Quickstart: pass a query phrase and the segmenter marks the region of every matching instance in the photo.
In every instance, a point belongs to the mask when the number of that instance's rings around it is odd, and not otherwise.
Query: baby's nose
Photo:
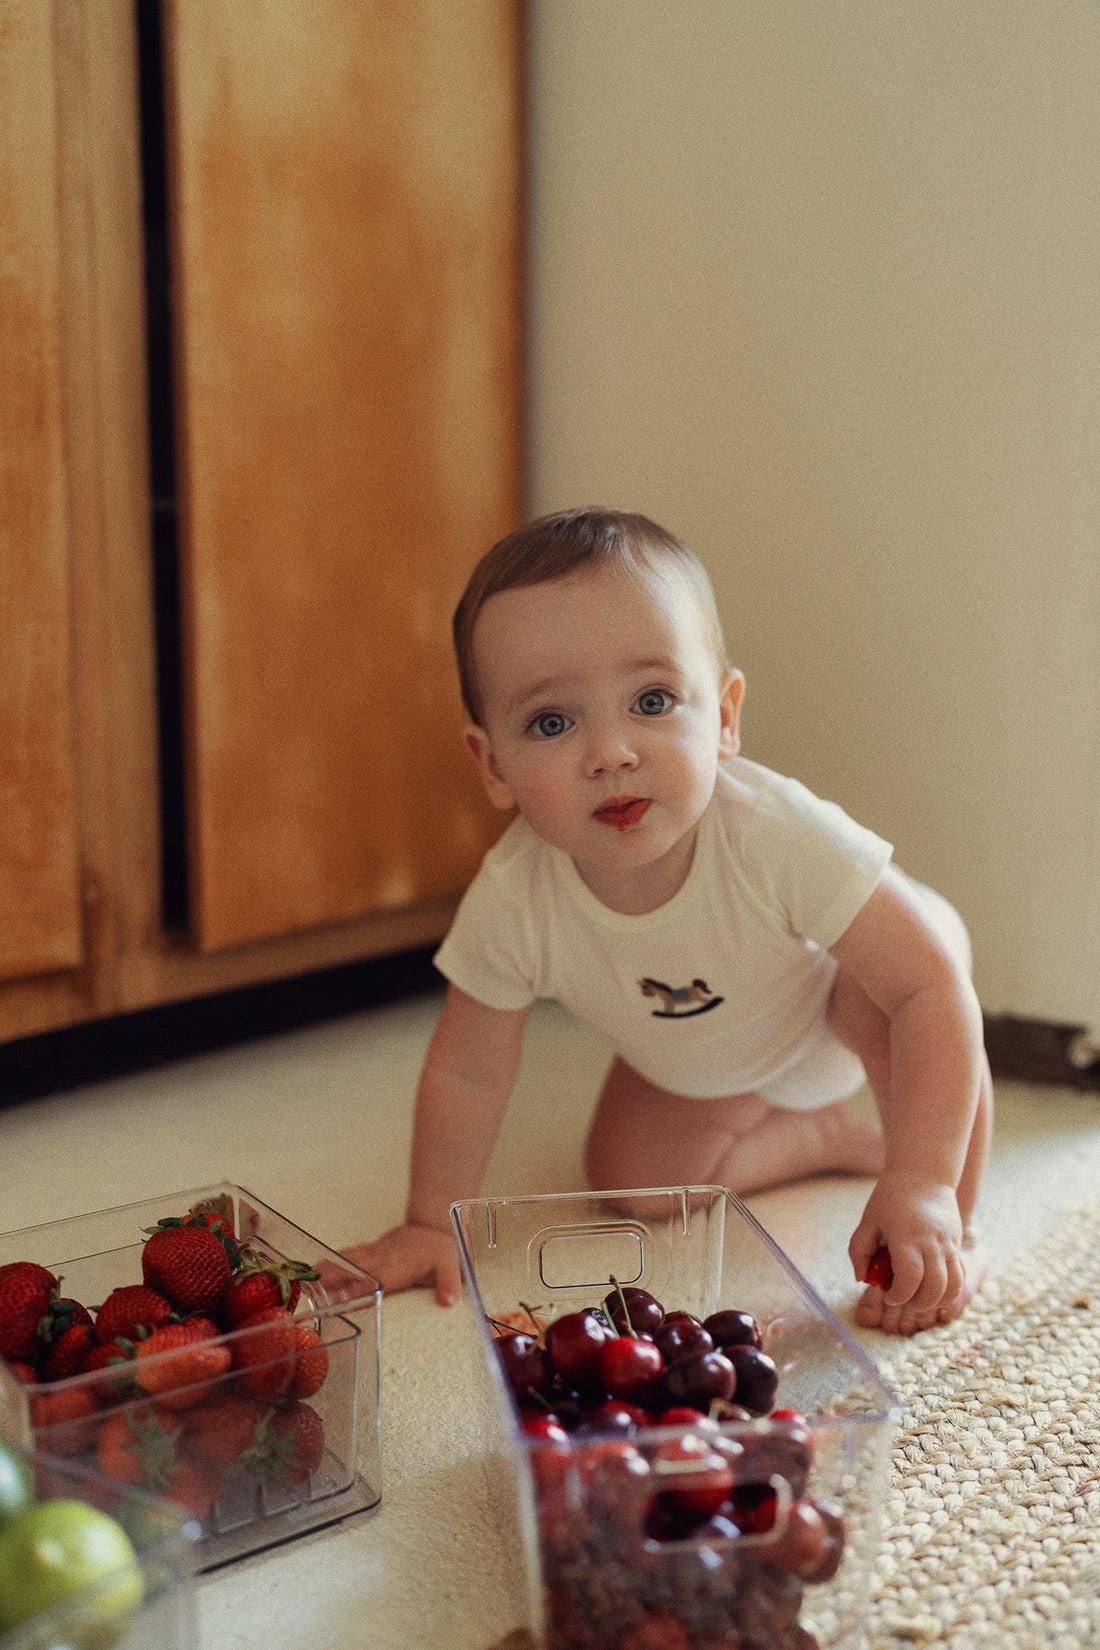
[[[609,731],[595,734],[589,744],[586,761],[586,771],[590,777],[611,771],[634,769],[638,763],[638,757],[633,747],[621,732]]]

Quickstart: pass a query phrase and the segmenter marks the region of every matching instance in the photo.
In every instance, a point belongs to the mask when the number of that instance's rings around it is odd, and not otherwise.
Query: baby
[[[347,1253],[393,1290],[431,1283],[441,1304],[455,1301],[461,1285],[447,1207],[477,1193],[519,1066],[525,1018],[536,997],[554,998],[606,1037],[616,1051],[586,1140],[586,1171],[593,1190],[717,1183],[742,1193],[830,1171],[878,1177],[848,1248],[858,1280],[881,1245],[889,1249],[894,1281],[866,1288],[856,1308],[859,1323],[906,1335],[958,1315],[980,1283],[986,1261],[968,1231],[989,1146],[993,1098],[965,928],[950,904],[892,866],[890,845],[805,788],[738,755],[744,676],[730,666],[709,580],[694,555],[645,516],[589,508],[548,516],[500,541],[476,567],[454,617],[462,695],[472,720],[463,735],[493,805],[519,814],[486,857],[435,960],[450,984],[418,1088],[406,1223]],[[880,1122],[844,1104],[866,1079]]]

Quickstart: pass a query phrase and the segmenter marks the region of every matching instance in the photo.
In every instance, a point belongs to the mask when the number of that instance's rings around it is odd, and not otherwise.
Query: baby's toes
[[[884,1309],[884,1293],[880,1286],[873,1285],[866,1287],[855,1308],[855,1319],[861,1327],[873,1328],[881,1327]]]

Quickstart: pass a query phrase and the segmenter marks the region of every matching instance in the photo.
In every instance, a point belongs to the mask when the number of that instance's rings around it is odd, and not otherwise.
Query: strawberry
[[[175,1440],[179,1430],[179,1419],[150,1405],[138,1405],[114,1413],[102,1422],[96,1440],[96,1465],[103,1475],[117,1481],[159,1489],[179,1463]]]
[[[275,1306],[263,1309],[239,1325],[231,1340],[233,1366],[241,1371],[238,1387],[250,1397],[275,1398],[285,1394],[295,1374],[296,1328],[292,1314],[284,1308]]]
[[[231,1204],[215,1206],[213,1201],[209,1204],[198,1204],[181,1217],[173,1216],[162,1218],[155,1227],[144,1229],[147,1235],[166,1229],[195,1229],[207,1230],[221,1242],[232,1268],[236,1268],[243,1248],[236,1238],[233,1225]]]
[[[295,1322],[295,1342],[298,1355],[293,1376],[288,1391],[290,1396],[297,1398],[312,1397],[323,1386],[329,1371],[329,1354],[321,1335],[311,1325],[301,1322]]]
[[[98,1346],[94,1329],[90,1322],[75,1322],[62,1331],[46,1353],[42,1366],[42,1379],[48,1382],[61,1380],[86,1372],[90,1355]]]
[[[120,1338],[132,1341],[138,1338],[140,1330],[149,1333],[175,1317],[173,1306],[162,1294],[144,1285],[129,1285],[114,1289],[96,1311],[95,1328],[98,1340],[105,1344]]]
[[[316,1280],[320,1274],[305,1263],[269,1260],[252,1250],[245,1248],[239,1265],[222,1301],[221,1316],[227,1328],[235,1327],[257,1312],[272,1306],[282,1306],[293,1313],[300,1297],[302,1282]]]
[[[217,1473],[212,1467],[184,1456],[179,1459],[174,1470],[157,1489],[159,1494],[182,1505],[200,1524],[208,1517],[218,1497],[219,1483]]]
[[[215,1313],[232,1276],[230,1261],[222,1242],[204,1226],[165,1225],[153,1230],[142,1249],[142,1271],[146,1286],[167,1298],[178,1311],[185,1313]]]
[[[40,1350],[38,1327],[41,1320],[49,1314],[52,1292],[56,1290],[58,1281],[54,1274],[38,1264],[24,1261],[0,1266],[0,1354],[7,1358],[34,1363]]]
[[[133,1395],[135,1389],[133,1365],[136,1351],[135,1342],[117,1336],[115,1340],[97,1345],[89,1356],[85,1373],[92,1374],[108,1368],[116,1369],[117,1375],[111,1379],[96,1382],[94,1390],[101,1403],[111,1404],[119,1402]]]
[[[139,1386],[171,1409],[183,1410],[199,1402],[210,1387],[230,1366],[231,1356],[228,1348],[220,1338],[218,1328],[208,1319],[194,1317],[183,1322],[164,1324],[136,1346],[134,1375]]]
[[[86,1386],[76,1385],[31,1398],[31,1419],[35,1432],[35,1447],[46,1453],[64,1456],[76,1455],[91,1444],[93,1424],[88,1417],[99,1415],[99,1406],[94,1395]]]
[[[19,1360],[7,1360],[7,1367],[12,1375],[23,1384],[37,1384],[39,1379],[37,1372],[30,1364]]]
[[[184,1447],[193,1458],[209,1465],[224,1467],[239,1459],[255,1442],[256,1429],[267,1413],[265,1406],[261,1403],[227,1393],[189,1411],[184,1422]]]
[[[303,1482],[319,1469],[324,1453],[324,1431],[321,1417],[310,1405],[293,1399],[289,1404],[273,1412],[257,1429],[256,1441],[242,1458],[243,1463],[264,1485],[282,1485]]]

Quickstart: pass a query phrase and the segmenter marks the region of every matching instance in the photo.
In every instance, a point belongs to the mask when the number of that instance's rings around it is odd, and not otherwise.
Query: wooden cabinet
[[[449,616],[472,560],[518,519],[520,476],[520,39],[514,0],[417,0],[396,9],[378,1],[162,0],[158,60],[140,77],[138,13],[130,0],[7,0],[0,50],[0,674],[0,1038],[428,943],[438,936],[499,822],[489,814],[458,738],[461,716],[450,653]],[[142,174],[142,114],[148,209],[163,130],[171,329],[173,495],[157,497],[160,565],[155,568]],[[166,833],[183,823],[186,894],[165,887]]]

